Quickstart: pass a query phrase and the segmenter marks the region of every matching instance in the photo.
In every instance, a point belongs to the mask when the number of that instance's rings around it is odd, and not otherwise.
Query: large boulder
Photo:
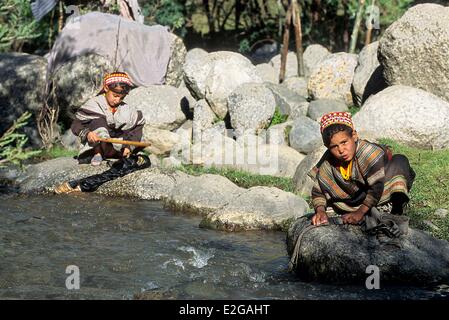
[[[304,52],[303,55],[304,66],[305,76],[308,77],[312,74],[313,69],[321,63],[324,59],[328,57],[331,53],[328,49],[321,45],[317,44],[312,44],[307,47]]]
[[[193,128],[193,141],[194,143],[201,140],[202,132],[207,129],[212,127],[216,121],[217,117],[210,107],[205,99],[200,99],[195,105],[194,109]]]
[[[358,58],[358,64],[355,70],[353,83],[354,95],[355,93],[354,100],[357,105],[361,106],[366,101],[368,97],[381,91],[387,87],[387,84],[383,76],[383,68],[380,64],[377,57],[379,42],[377,41],[364,47],[361,51]]]
[[[179,87],[182,82],[183,78],[183,66],[185,62],[185,58],[187,53],[187,51],[182,39],[173,33],[169,33],[170,45],[170,50],[171,54],[167,68],[167,72],[165,78],[165,84],[177,87]]]
[[[191,58],[188,56],[184,65],[185,81],[189,88],[194,91],[197,98],[205,98],[208,102],[215,114],[223,120],[228,111],[226,103],[226,99],[230,93],[243,84],[250,82],[261,83],[263,82],[257,73],[256,69],[247,58],[240,54],[226,51],[218,51],[209,54],[203,58]],[[202,57],[202,54],[197,55]]]
[[[223,207],[208,214],[199,225],[208,228],[230,231],[259,230],[287,230],[290,224],[299,217],[305,214],[309,208],[307,204],[303,199],[292,194],[272,187],[253,187],[246,190]]]
[[[322,144],[322,140],[320,132],[320,125],[315,121],[307,117],[299,117],[294,120],[292,127],[289,133],[289,138],[290,146],[299,152],[307,154],[313,151]]]
[[[403,248],[387,245],[380,246],[376,238],[365,234],[359,226],[341,225],[330,225],[314,228],[303,233],[299,247],[298,264],[295,270],[300,277],[305,279],[331,283],[346,283],[355,282],[365,285],[368,277],[373,271],[367,267],[379,269],[380,283],[400,283],[412,285],[428,285],[444,283],[449,284],[449,243],[445,241],[436,239],[421,231],[410,229],[407,235],[401,240]],[[301,217],[289,228],[287,236],[287,249],[289,256],[293,254],[296,241],[304,228],[310,225],[310,220]]]
[[[205,174],[201,176],[192,176],[177,185],[173,188],[164,202],[165,206],[175,211],[180,211],[204,215],[214,211],[231,202],[242,193],[246,190],[237,186],[226,178],[218,175]]]
[[[273,66],[267,63],[264,63],[256,65],[256,71],[259,76],[264,82],[268,82],[275,83],[275,84],[279,83],[279,78],[278,73],[279,75],[279,70],[275,70]]]
[[[294,77],[298,76],[298,65],[297,60],[296,53],[292,51],[289,51],[287,55],[285,78]],[[271,59],[269,63],[275,70],[279,75],[280,73],[281,59],[281,54],[278,54]]]
[[[149,125],[145,125],[143,131],[143,140],[152,144],[144,149],[152,154],[159,155],[168,155],[176,145],[180,142],[181,138],[180,135],[177,134],[168,130],[161,129],[153,127]]]
[[[380,40],[379,51],[379,59],[384,68],[384,76],[390,85],[404,85],[419,88],[432,93],[444,99],[449,102],[449,61],[448,57],[449,47],[449,8],[441,5],[427,3],[418,5],[411,8],[398,20],[389,26]]]
[[[276,105],[282,115],[290,115],[294,112],[301,114],[306,115],[307,111],[308,103],[306,98],[300,95],[287,87],[287,86],[265,82],[264,84],[273,94],[275,99]]]
[[[72,158],[62,157],[26,167],[26,169],[15,181],[19,189],[19,193],[30,193],[53,192],[55,187],[64,182],[70,180],[83,178],[104,172],[109,168],[105,163],[99,166],[95,167],[89,164],[79,165],[77,161]],[[102,185],[97,189],[96,193],[113,196],[133,197],[148,200],[161,200],[166,198],[174,186],[183,181],[190,176],[181,172],[175,172],[167,174],[156,168],[148,168],[127,175],[121,178],[110,181]]]
[[[236,165],[232,166],[233,168],[258,175],[269,175],[279,177],[283,177],[292,178],[298,165],[302,162],[305,157],[305,155],[298,152],[294,149],[288,146],[282,145],[271,145],[260,143],[256,145],[248,145],[235,149],[240,153],[237,157]],[[238,160],[240,159],[245,159],[242,161]]]
[[[147,87],[140,87],[133,90],[125,97],[125,102],[141,110],[146,121],[146,124],[156,128],[167,130],[173,130],[180,127],[186,120],[186,114],[188,111],[188,101],[183,91],[172,86],[164,85],[152,85]]]
[[[0,135],[9,128],[18,117],[24,112],[29,111],[33,114],[36,115],[42,107],[44,103],[45,93],[45,83],[47,63],[45,59],[39,56],[20,53],[4,53],[0,55],[0,68],[3,72],[3,76],[0,80],[0,117],[2,120],[0,124]],[[35,118],[33,116],[25,130],[33,145],[40,145],[40,139],[35,122]]]
[[[415,147],[441,149],[444,148],[449,148],[449,103],[428,92],[415,88],[397,85],[388,88],[369,98],[361,109],[353,118],[355,127],[361,134],[375,139],[382,138],[390,138],[399,142]]]
[[[73,119],[75,111],[84,104],[88,99],[97,95],[100,91],[103,85],[103,78],[104,74],[113,70],[113,66],[107,58],[94,53],[87,54],[75,57],[58,67],[52,74],[50,79],[54,92],[54,96],[51,96],[56,100],[50,100],[60,108],[61,116],[66,119]]]
[[[245,83],[234,90],[227,98],[227,104],[229,111],[232,126],[236,131],[237,136],[241,135],[248,130],[254,133],[258,133],[261,130],[267,127],[275,111],[276,104],[275,99],[271,91],[262,84],[256,83]]]
[[[323,115],[330,112],[339,111],[348,111],[348,108],[346,104],[341,101],[337,100],[323,99],[319,99],[321,100],[315,100],[310,102],[307,114],[307,116],[314,120],[318,120]]]
[[[322,157],[327,150],[327,148],[323,145],[307,155],[301,162],[297,167],[295,173],[293,177],[293,182],[295,186],[295,192],[303,196],[310,197],[314,182],[308,175],[310,171],[318,162]]]
[[[309,78],[308,87],[309,95],[314,99],[332,99],[344,101],[349,106],[353,104],[351,89],[354,76],[354,71],[357,65],[357,55],[342,52],[330,55],[321,62],[313,71]]]
[[[307,82],[307,80],[303,77],[290,77],[292,78],[288,78],[281,84],[284,86],[288,88],[297,94],[303,97],[308,97]]]
[[[205,63],[208,59],[209,53],[203,49],[199,48],[195,48],[188,51],[185,57],[185,60],[183,68],[184,78],[184,82],[189,89],[192,95],[197,99],[204,99],[206,90],[206,79],[209,73],[210,66]]]

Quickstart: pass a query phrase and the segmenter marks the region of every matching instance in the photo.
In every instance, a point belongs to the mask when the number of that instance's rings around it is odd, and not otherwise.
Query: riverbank
[[[449,172],[449,150],[426,150],[419,148],[409,147],[389,139],[384,139],[380,141],[392,147],[394,153],[400,153],[406,155],[416,173],[416,178],[410,195],[412,200],[409,205],[408,214],[411,219],[411,226],[418,229],[428,232],[433,236],[440,239],[449,240],[449,201],[449,178],[446,173]],[[223,176],[239,187],[248,189],[257,186],[272,187],[298,195],[295,191],[295,186],[291,178],[255,174],[230,168],[205,167],[197,165],[182,165],[175,167],[165,167],[161,164],[160,169],[161,173],[172,174],[177,171],[193,176],[198,176],[209,174]],[[58,145],[50,150],[42,152],[39,156],[31,159],[32,163],[63,157],[73,157],[77,152],[68,150]],[[310,204],[310,198],[305,197],[306,201]]]

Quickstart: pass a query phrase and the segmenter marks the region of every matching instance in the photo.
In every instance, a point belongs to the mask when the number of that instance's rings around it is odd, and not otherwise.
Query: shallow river
[[[421,299],[440,298],[446,294],[434,289],[383,286],[378,290],[366,290],[365,284],[346,286],[335,286],[301,282],[286,270],[288,260],[285,243],[285,232],[259,232],[229,233],[199,228],[200,217],[172,213],[164,210],[160,202],[111,198],[93,194],[50,196],[24,196],[13,194],[2,194],[0,198],[0,299],[131,299],[144,291],[146,298],[179,299]],[[68,290],[66,286],[67,276],[69,287],[75,285],[76,268],[66,271],[67,266],[75,266],[79,269],[80,288]]]

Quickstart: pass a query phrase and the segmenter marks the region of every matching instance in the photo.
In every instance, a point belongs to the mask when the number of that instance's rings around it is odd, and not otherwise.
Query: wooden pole
[[[62,31],[64,18],[63,3],[63,1],[61,0],[59,2],[59,11],[58,28],[58,33],[60,33]]]
[[[147,147],[151,145],[151,143],[147,142],[130,141],[126,140],[110,138],[106,139],[104,138],[100,138],[99,141],[103,142],[119,144],[128,145],[138,146],[141,147]]]
[[[298,70],[298,76],[302,77],[305,73],[304,72],[303,51],[302,46],[302,33],[301,28],[300,9],[297,0],[292,0],[293,16],[293,21],[295,33],[296,54],[297,58]]]
[[[288,52],[289,40],[289,32],[292,16],[292,6],[290,2],[286,16],[285,26],[283,40],[283,46],[281,54],[281,63],[279,79],[279,83],[283,82],[285,78],[285,73],[287,57]]]
[[[369,17],[370,19],[367,30],[365,41],[365,46],[370,44],[372,40],[372,36],[373,24],[371,20],[371,14]],[[375,5],[375,0],[372,0],[371,6],[371,10],[373,10],[373,8]]]

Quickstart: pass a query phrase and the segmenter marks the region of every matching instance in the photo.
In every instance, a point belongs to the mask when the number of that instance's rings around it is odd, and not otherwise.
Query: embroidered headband
[[[104,86],[109,86],[116,83],[124,83],[131,87],[133,86],[133,84],[130,78],[127,73],[123,72],[113,72],[115,73],[106,74],[104,77],[103,82]]]
[[[322,116],[320,120],[320,129],[322,134],[324,130],[324,129],[334,124],[340,124],[348,126],[353,129],[354,129],[352,118],[351,114],[348,112],[331,112]]]

